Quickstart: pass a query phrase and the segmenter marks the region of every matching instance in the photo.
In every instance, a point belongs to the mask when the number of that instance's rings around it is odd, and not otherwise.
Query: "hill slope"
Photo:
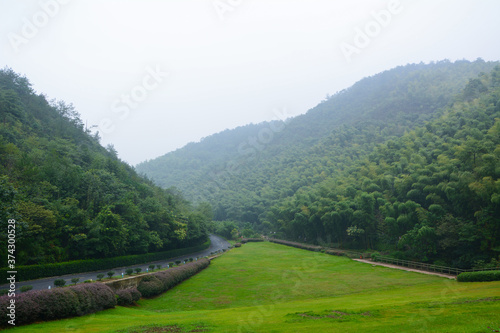
[[[491,72],[481,74],[476,78],[470,80],[454,104],[444,110],[441,117],[411,131],[401,137],[376,146],[336,176],[327,178],[309,188],[303,188],[290,198],[279,202],[267,213],[267,221],[272,224],[272,229],[280,232],[282,236],[314,242],[332,242],[339,246],[374,248],[387,251],[398,251],[393,254],[402,258],[433,262],[467,268],[490,262],[493,267],[498,266],[500,255],[500,65]]]
[[[72,105],[54,101],[48,102],[44,95],[35,94],[28,80],[9,69],[2,69],[0,73],[0,224],[5,231],[9,219],[16,219],[16,265],[55,262],[73,259],[110,257],[118,255],[135,254],[197,244],[206,238],[206,216],[191,209],[186,201],[176,193],[163,190],[136,174],[135,170],[118,159],[113,148],[104,149],[99,143],[99,138],[86,129]],[[2,232],[0,255],[7,258],[6,232]]]
[[[285,121],[249,125],[210,136],[199,143],[192,143],[183,148],[153,160],[139,164],[136,168],[140,173],[144,173],[162,187],[176,186],[190,199],[198,202],[207,201],[213,205],[216,220],[232,220],[259,223],[266,219],[264,213],[273,204],[293,195],[301,188],[313,185],[333,176],[349,166],[352,162],[371,150],[378,143],[401,136],[407,131],[424,122],[439,117],[443,108],[451,104],[456,96],[465,86],[470,78],[475,77],[481,72],[488,72],[496,65],[479,60],[475,62],[461,61],[453,63],[446,61],[430,64],[415,64],[396,68],[362,80],[351,87],[338,93],[301,116]]]

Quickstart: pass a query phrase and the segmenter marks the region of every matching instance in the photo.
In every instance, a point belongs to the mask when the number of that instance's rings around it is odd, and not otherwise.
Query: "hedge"
[[[269,241],[275,243],[290,246],[302,249],[318,252],[321,251],[322,247],[320,246],[318,246],[306,244],[295,242],[288,241],[276,239],[269,239]]]
[[[53,263],[36,265],[20,266],[16,267],[17,273],[17,282],[37,279],[47,277],[59,276],[69,274],[83,273],[114,268],[122,266],[129,266],[138,264],[142,264],[150,262],[183,255],[204,250],[210,246],[210,240],[200,245],[192,247],[180,249],[176,249],[162,252],[133,255],[110,258],[81,260],[58,263]],[[8,276],[7,272],[9,268],[2,268],[0,271],[0,277],[4,282]]]
[[[337,250],[325,250],[325,253],[331,255],[340,256],[344,256],[346,255],[345,252],[344,252]]]
[[[241,243],[244,243],[242,244],[249,242],[262,242],[265,240],[262,238],[243,238],[241,239]]]
[[[139,300],[142,296],[140,292],[135,287],[133,288],[124,289],[116,291],[117,305],[123,306],[132,305]]]
[[[484,271],[470,272],[466,272],[460,273],[457,277],[457,281],[462,282],[481,282],[496,281],[500,281],[500,270],[492,271],[494,270],[490,271]]]
[[[12,298],[7,295],[0,297],[0,307],[5,310],[9,304],[11,299],[15,299],[15,321],[16,325],[28,324],[33,322],[53,320],[83,315],[100,311],[105,309],[112,308],[116,305],[116,298],[112,289],[105,285],[100,283],[93,283],[49,290],[34,290],[19,294]],[[12,319],[7,314],[0,316],[0,326],[9,326],[8,321]]]
[[[151,274],[142,279],[137,288],[143,297],[152,297],[166,291],[199,272],[210,265],[210,261],[204,258],[181,266],[177,266],[171,269]]]

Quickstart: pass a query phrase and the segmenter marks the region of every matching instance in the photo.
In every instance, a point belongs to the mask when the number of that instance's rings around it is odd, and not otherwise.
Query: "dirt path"
[[[453,275],[434,272],[430,272],[428,271],[415,269],[401,266],[390,264],[378,262],[374,262],[370,260],[362,259],[351,259],[353,260],[364,263],[392,268],[403,270],[431,275],[434,275],[451,279],[456,279],[456,276]]]

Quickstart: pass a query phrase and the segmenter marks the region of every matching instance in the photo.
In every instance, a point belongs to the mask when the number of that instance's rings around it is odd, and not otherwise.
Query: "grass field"
[[[248,243],[227,253],[212,262],[209,267],[194,277],[155,299],[141,300],[138,306],[129,308],[119,307],[88,316],[15,328],[10,332],[253,332],[410,332],[491,332],[500,329],[500,282],[476,283],[459,283],[454,280],[354,262],[349,259],[311,252],[266,242],[262,243]]]

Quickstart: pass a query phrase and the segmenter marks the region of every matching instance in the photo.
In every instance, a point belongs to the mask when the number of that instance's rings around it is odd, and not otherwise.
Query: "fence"
[[[492,270],[499,270],[499,267],[494,268],[485,268],[465,269],[461,269],[449,267],[418,262],[398,259],[390,257],[378,255],[374,257],[374,261],[387,263],[407,267],[422,270],[433,272],[436,272],[453,275],[458,275],[463,272],[485,271]]]
[[[500,270],[500,267],[492,268],[486,268],[464,269],[455,268],[412,261],[398,259],[386,256],[376,255],[372,260],[377,262],[381,262],[416,269],[453,275],[458,275],[463,272],[485,271],[494,270]],[[325,253],[333,255],[339,255],[346,256],[352,259],[357,258],[363,259],[364,258],[371,258],[371,253],[331,248],[324,248],[321,250]],[[300,243],[286,241],[275,239],[268,239],[271,241],[285,245],[297,247],[309,250],[315,250],[319,247],[316,246]]]

